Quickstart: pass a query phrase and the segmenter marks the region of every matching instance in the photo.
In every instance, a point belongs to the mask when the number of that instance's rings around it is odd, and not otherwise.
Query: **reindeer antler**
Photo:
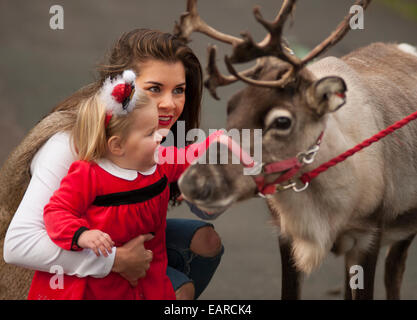
[[[180,19],[180,23],[175,22],[174,30],[173,32],[178,38],[187,43],[190,42],[189,37],[193,32],[200,32],[205,34],[210,37],[215,39],[229,44],[234,45],[238,43],[243,42],[243,40],[239,38],[225,34],[216,30],[205,23],[201,18],[198,13],[197,8],[197,0],[187,0],[187,11],[181,15]]]
[[[302,65],[305,66],[309,62],[327,50],[338,42],[347,34],[350,29],[349,23],[354,13],[347,15],[334,31],[321,43],[314,48],[302,61]],[[355,5],[361,6],[365,10],[370,4],[371,0],[356,0]]]
[[[205,87],[207,88],[213,97],[217,100],[220,100],[216,92],[216,88],[220,86],[224,86],[238,81],[240,77],[246,78],[260,68],[261,63],[258,58],[256,65],[251,68],[246,70],[240,74],[235,75],[231,72],[233,76],[226,76],[220,73],[217,67],[216,62],[216,53],[217,47],[211,44],[208,48],[208,62],[206,70],[208,75],[209,75],[204,82]]]
[[[283,52],[282,47],[282,43],[284,43],[284,47],[288,54],[283,54],[285,60],[286,57],[295,63],[299,63],[299,59],[293,55],[292,51],[285,43],[281,36],[283,24],[281,17],[277,19],[273,22],[280,28],[272,37],[268,34],[258,45],[254,43],[249,33],[242,33],[243,39],[228,35],[218,31],[211,27],[205,22],[200,17],[197,10],[197,0],[187,0],[187,12],[183,13],[180,18],[180,23],[175,22],[174,34],[185,43],[190,42],[189,37],[194,32],[199,32],[219,41],[232,45],[234,49],[230,60],[234,63],[240,63],[250,61],[256,58],[270,55],[274,55],[278,52]],[[207,70],[208,76],[205,81],[205,85],[215,99],[219,99],[216,92],[216,88],[220,86],[224,86],[240,80],[247,82],[255,81],[247,77],[259,68],[260,61],[253,67],[238,74],[229,63],[228,68],[233,76],[225,76],[221,74],[216,65],[216,47],[210,46],[208,50],[208,61]],[[263,19],[257,6],[254,10],[255,18],[269,30],[272,30],[273,25]],[[278,16],[288,15],[292,11],[294,0],[290,6],[284,4]],[[279,48],[273,52],[270,48],[277,47]],[[288,72],[288,76],[292,72]]]
[[[216,53],[217,47],[211,44],[208,48],[208,62],[206,70],[209,76],[204,82],[205,87],[209,90],[210,94],[217,100],[220,100],[216,92],[216,88],[220,86],[224,86],[232,83],[238,80],[233,76],[225,76],[221,74],[217,67],[216,62]]]
[[[327,38],[313,49],[304,59],[299,59],[285,43],[285,41],[282,37],[283,29],[288,16],[293,12],[297,0],[285,0],[280,10],[275,19],[271,22],[265,20],[260,12],[259,7],[255,7],[253,11],[256,20],[266,28],[268,33],[264,39],[258,43],[254,42],[249,32],[241,34],[243,38],[239,38],[219,32],[208,25],[202,20],[197,11],[197,0],[187,0],[187,12],[182,15],[180,22],[175,25],[174,33],[185,42],[189,42],[189,37],[192,32],[202,32],[210,37],[233,46],[233,51],[231,57],[225,56],[225,62],[228,70],[233,76],[225,76],[220,73],[215,62],[215,47],[210,47],[207,71],[209,76],[205,83],[211,94],[217,99],[216,88],[219,86],[224,86],[239,80],[249,84],[264,87],[283,87],[290,82],[294,80],[297,73],[309,62],[338,42],[346,35],[349,30],[349,22],[353,14],[347,15],[333,33]],[[232,63],[242,63],[266,56],[272,56],[277,58],[289,65],[287,71],[282,75],[280,79],[273,81],[265,81],[252,79],[250,76],[259,66],[260,60],[258,59],[257,64],[253,67],[240,73],[235,70]],[[356,0],[355,4],[367,8],[371,0]]]

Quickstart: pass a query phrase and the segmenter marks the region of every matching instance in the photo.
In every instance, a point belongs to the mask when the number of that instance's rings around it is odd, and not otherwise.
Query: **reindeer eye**
[[[290,128],[291,127],[292,121],[289,117],[281,116],[275,119],[272,125],[272,127],[273,127],[280,130],[286,130]]]
[[[283,109],[278,109],[278,108],[272,110],[268,112],[265,118],[265,133],[270,130],[275,130],[276,133],[281,134],[285,134],[289,133],[290,130],[293,125],[293,118],[291,113],[287,110]]]

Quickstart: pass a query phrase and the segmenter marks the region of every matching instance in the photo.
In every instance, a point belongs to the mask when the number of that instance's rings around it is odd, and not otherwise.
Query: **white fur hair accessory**
[[[99,94],[100,98],[105,105],[108,115],[124,115],[130,112],[134,109],[138,96],[138,92],[135,88],[135,84],[136,74],[131,70],[125,70],[122,75],[118,75],[116,78],[112,79],[110,77],[106,79],[103,85]]]

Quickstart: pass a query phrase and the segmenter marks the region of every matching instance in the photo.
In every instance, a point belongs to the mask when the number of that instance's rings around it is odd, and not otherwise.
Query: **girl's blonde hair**
[[[79,160],[92,161],[96,161],[105,156],[107,149],[107,142],[110,137],[118,135],[123,143],[129,134],[131,125],[134,117],[132,116],[135,111],[149,105],[152,102],[144,92],[140,89],[134,109],[129,113],[125,115],[113,115],[107,127],[105,126],[106,108],[104,102],[100,99],[99,92],[90,97],[88,97],[81,101],[75,124],[71,132],[71,140],[77,154]]]

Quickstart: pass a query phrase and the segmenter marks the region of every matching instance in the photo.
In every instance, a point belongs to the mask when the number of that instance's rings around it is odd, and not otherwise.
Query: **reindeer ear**
[[[337,110],[345,104],[346,100],[345,92],[347,91],[346,85],[343,79],[339,77],[333,76],[329,76],[316,81],[311,85],[307,91],[307,100],[311,108],[315,110],[318,115],[321,116],[329,112],[333,112]]]

